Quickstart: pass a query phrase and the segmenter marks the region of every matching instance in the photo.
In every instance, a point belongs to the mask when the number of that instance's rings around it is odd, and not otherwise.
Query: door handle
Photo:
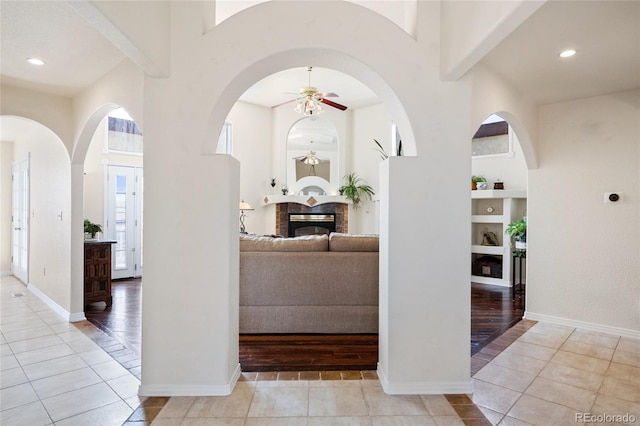
[[[18,231],[22,229],[21,227],[17,227],[13,229],[16,230]]]

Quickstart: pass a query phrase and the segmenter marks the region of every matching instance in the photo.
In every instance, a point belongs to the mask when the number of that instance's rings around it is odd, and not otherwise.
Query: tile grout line
[[[117,362],[122,365],[122,362],[112,356],[111,352],[106,351],[103,347],[108,346],[107,343],[112,344],[114,342],[120,345],[127,350],[132,350],[124,345],[117,339],[110,335],[106,333],[94,324],[87,320],[88,327],[84,325],[81,327],[75,324],[76,328],[81,331],[97,344],[102,349]],[[528,326],[525,330],[515,329],[521,322],[520,322],[510,328],[488,345],[487,346],[499,339],[509,332],[512,334],[519,334],[515,337],[509,337],[510,340],[509,345],[499,350],[497,354],[492,357],[492,360],[496,357],[506,349],[521,336],[527,332],[537,322],[534,322]],[[373,372],[375,375],[375,370],[359,370],[361,378],[359,379],[345,379],[343,375],[346,371],[337,371],[340,377],[339,379],[322,379],[322,371],[319,371],[319,381],[324,381],[322,380],[331,381],[356,380],[370,380],[374,378],[364,378],[365,374],[369,374],[369,372]],[[276,381],[280,381],[279,378],[281,371],[276,371],[274,372],[256,372],[256,378],[253,380],[257,382],[260,381],[260,374],[276,374]],[[100,332],[105,336],[109,338],[110,342],[106,339],[99,339],[95,337],[95,335],[87,330],[88,328],[92,328]],[[461,404],[464,405],[473,405],[476,409],[480,411],[485,421],[490,423],[488,419],[484,415],[481,411],[479,407],[470,399],[469,400],[470,404]],[[144,399],[141,404],[137,407],[129,418],[133,417],[137,410],[144,408]],[[456,413],[456,414],[460,420],[468,419],[460,416],[460,415],[453,405],[448,401]],[[131,369],[123,366],[128,371],[135,377],[139,377],[131,371]],[[300,378],[301,370],[297,372],[297,380],[301,380]],[[136,423],[131,420],[127,419],[127,423],[134,424]],[[165,406],[168,401],[167,399],[158,412]],[[475,420],[480,419],[479,417],[472,417],[471,419]],[[480,351],[470,358],[473,359]],[[487,361],[484,365],[488,364],[488,363],[492,361]],[[152,421],[155,419],[151,418],[150,421]],[[132,352],[137,355],[135,351]],[[502,417],[505,418],[507,414]],[[123,401],[125,400],[121,398]],[[467,394],[460,394],[463,395]],[[308,413],[308,406],[307,411]]]

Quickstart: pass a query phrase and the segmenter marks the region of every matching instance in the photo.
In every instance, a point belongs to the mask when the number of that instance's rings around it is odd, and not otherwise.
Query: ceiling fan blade
[[[329,100],[323,98],[319,101],[325,104],[333,107],[343,111],[347,109],[347,107],[345,106]]]
[[[276,108],[290,103],[294,102],[298,100],[299,99],[296,98],[289,100],[273,106],[270,107],[272,108]]]
[[[338,97],[340,96],[335,93],[331,92],[332,93],[318,93],[316,94],[322,98],[329,97]]]

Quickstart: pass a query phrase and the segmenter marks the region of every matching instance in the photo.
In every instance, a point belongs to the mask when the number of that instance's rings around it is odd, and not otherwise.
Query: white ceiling
[[[484,63],[497,71],[518,90],[541,104],[636,88],[640,88],[640,1],[552,1],[546,3],[527,21],[483,59]],[[1,38],[2,78],[4,83],[41,90],[65,96],[75,95],[115,67],[126,56],[90,26],[64,1],[1,1]],[[306,68],[302,67],[275,74],[257,83],[242,96],[242,100],[264,106],[271,106],[295,97],[300,87],[308,85]],[[350,77],[332,70],[314,67],[311,83],[320,91],[337,93],[339,97],[330,99],[354,109],[380,102],[369,89]],[[569,46],[579,50],[576,56],[567,60],[558,59],[557,52]],[[35,67],[24,60],[31,56],[41,57],[48,63],[43,67]]]
[[[516,89],[542,104],[557,102],[638,88],[640,88],[640,1],[549,1],[484,58],[483,62],[507,79]],[[563,59],[557,53],[572,47],[578,52],[574,57]]]
[[[4,83],[20,87],[31,88],[54,94],[71,97],[92,84],[112,69],[126,57],[123,53],[90,26],[64,1],[0,1],[1,11],[1,55],[2,63],[1,76]],[[41,68],[25,62],[28,57],[42,58],[47,64]]]

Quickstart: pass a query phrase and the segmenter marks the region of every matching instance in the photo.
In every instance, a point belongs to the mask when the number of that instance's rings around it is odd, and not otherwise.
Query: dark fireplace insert
[[[298,213],[289,213],[288,234],[289,237],[293,237],[307,235],[317,235],[328,234],[336,231],[335,213],[328,213],[314,214],[308,213],[304,214]]]

